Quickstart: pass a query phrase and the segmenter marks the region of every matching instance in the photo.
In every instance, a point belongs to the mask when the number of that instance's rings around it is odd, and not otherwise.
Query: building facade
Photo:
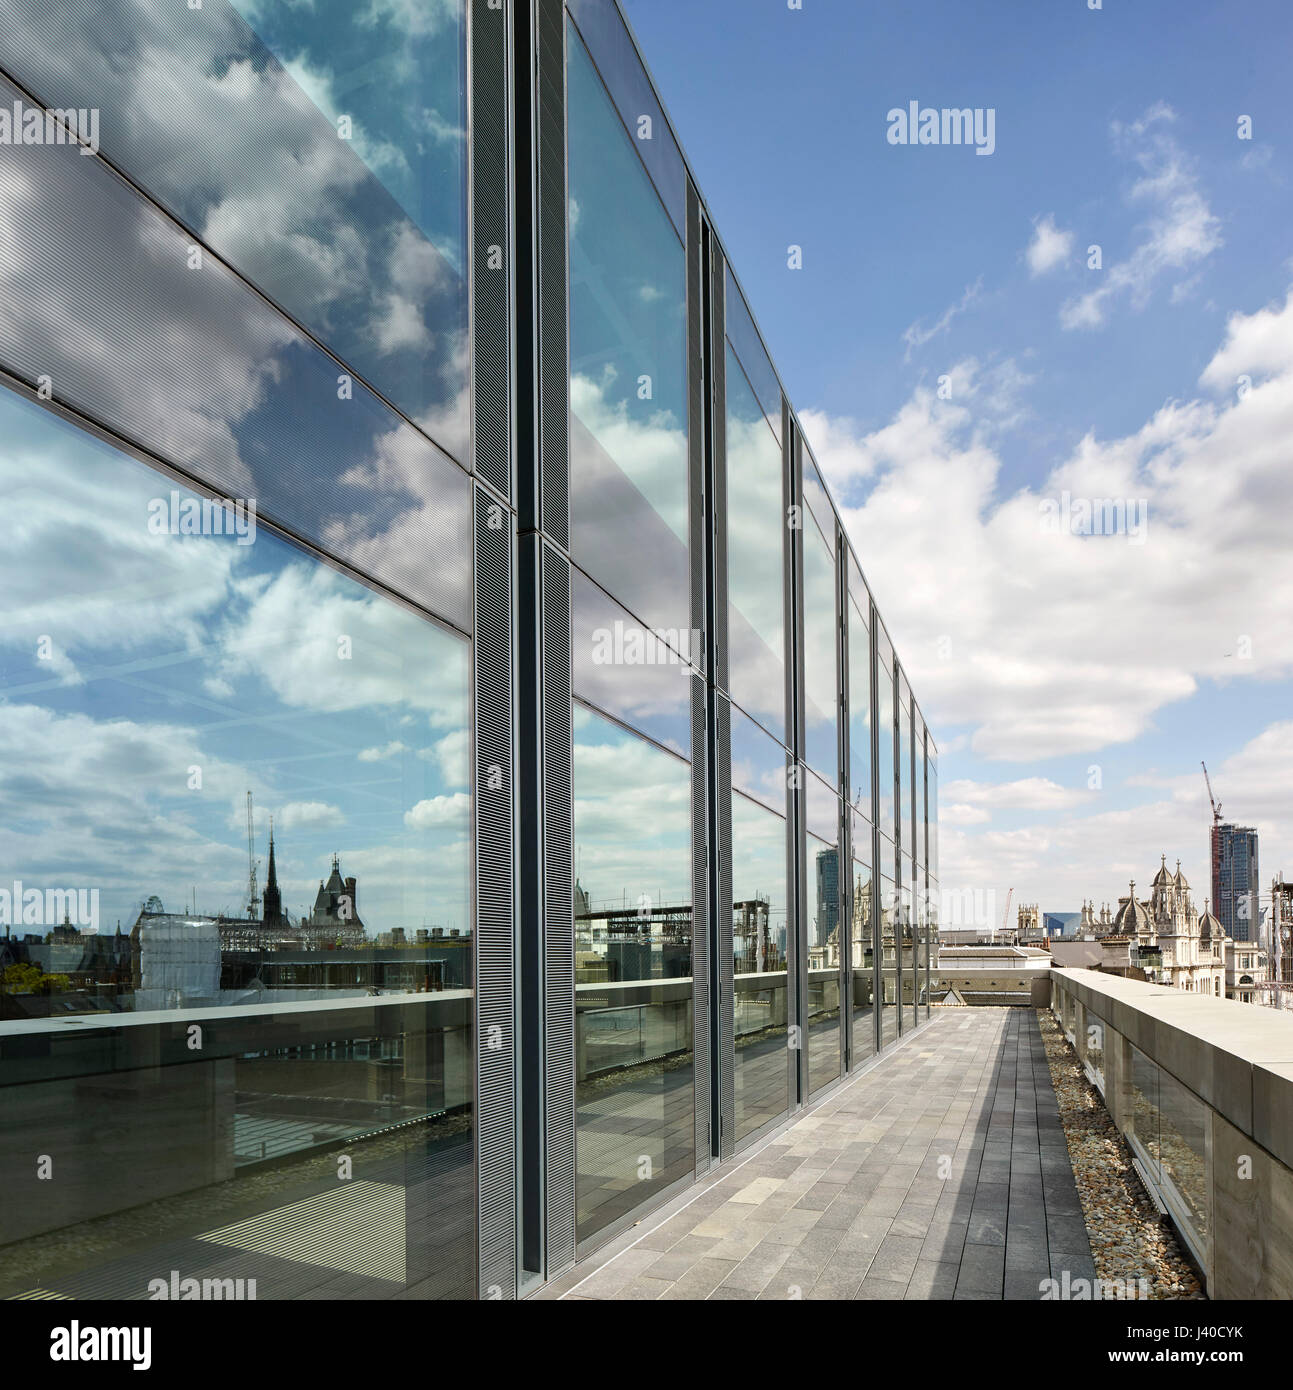
[[[1212,897],[1218,917],[1227,936],[1241,942],[1256,941],[1260,885],[1258,833],[1253,827],[1240,827],[1228,822],[1213,825],[1211,839]]]
[[[17,877],[100,893],[103,921],[137,922],[139,1008],[96,1014],[87,994],[50,1001],[47,1017],[0,1018],[0,1076],[12,1120],[1,1139],[0,1296],[143,1297],[155,1260],[128,1212],[165,1200],[167,1259],[195,1277],[216,1260],[258,1281],[259,1297],[515,1298],[537,1287],[783,1122],[925,1019],[938,887],[937,746],[633,38],[613,0],[447,0],[423,7],[206,0],[199,10],[127,0],[9,0],[0,14],[0,109],[29,111],[34,138],[1,150],[14,255],[0,272],[0,419],[9,497],[29,523],[10,549],[5,724],[47,770],[11,792],[24,806],[9,846]],[[278,831],[270,848],[242,820],[253,794]],[[33,1142],[58,1155],[61,1184],[32,1178]],[[95,1255],[63,1235],[96,1220]],[[57,1011],[86,1015],[72,1038]]]
[[[1137,899],[1134,880],[1129,885],[1129,894],[1119,899],[1119,906],[1110,923],[1107,908],[1096,918],[1093,902],[1084,906],[1084,926],[1093,928],[1096,939],[1127,943],[1129,964],[1143,970],[1147,979],[1185,991],[1223,997],[1226,977],[1226,937],[1207,903],[1201,914],[1194,905],[1191,890],[1178,861],[1175,872],[1168,870],[1164,854],[1147,899]]]

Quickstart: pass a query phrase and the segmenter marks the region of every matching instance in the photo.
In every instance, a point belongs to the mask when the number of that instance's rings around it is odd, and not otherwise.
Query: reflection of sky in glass
[[[787,788],[787,763],[785,749],[772,739],[756,724],[734,707],[731,711],[730,739],[732,784],[780,814],[784,814]]]
[[[726,429],[729,687],[734,699],[767,725],[778,737],[784,736],[784,526],[781,448],[768,428],[761,409],[730,345],[726,353]]]
[[[448,451],[467,459],[465,232],[465,65],[461,0],[377,0],[357,7],[346,0],[315,0],[309,5],[246,0],[237,11],[224,0],[207,0],[200,11],[146,0],[70,0],[60,7],[58,42],[50,44],[45,0],[6,0],[0,22],[8,69],[54,104],[100,108],[100,146],[153,196],[424,426]],[[339,135],[339,118],[351,120],[351,138]]]
[[[807,761],[834,785],[838,779],[837,712],[836,577],[834,554],[810,517],[805,517],[803,529],[805,727]]]
[[[779,441],[781,429],[781,390],[777,377],[729,264],[726,268],[724,307],[726,331],[755,390],[762,411]]]
[[[358,878],[358,911],[370,935],[393,927],[468,926],[467,643],[384,600],[261,528],[248,546],[230,537],[151,534],[149,501],[172,498],[170,480],[13,395],[0,394],[3,486],[18,526],[11,530],[0,637],[4,699],[0,707],[0,777],[8,813],[0,839],[5,873],[34,885],[99,888],[102,930],[130,929],[142,900],[155,893],[168,911],[183,911],[195,893],[198,913],[244,915],[247,887],[246,792],[253,791],[262,886],[270,815],[275,816],[276,860],[285,911],[307,913],[337,851],[343,874]]]
[[[858,594],[853,593],[851,576],[848,610],[849,721],[850,789],[853,805],[861,809],[869,819],[872,813],[870,776],[871,758],[871,706],[870,673],[871,660],[867,619],[857,605]]]
[[[893,662],[892,648],[885,634],[881,630],[877,635],[877,682],[878,698],[877,709],[878,779],[878,824],[884,833],[892,836],[894,829],[895,795],[894,788],[894,717]]]
[[[574,711],[573,786],[573,827],[576,875],[593,909],[638,905],[643,894],[655,905],[691,902],[690,765],[576,704]]]
[[[71,404],[232,497],[255,498],[260,511],[466,628],[470,624],[469,477],[357,382],[348,397],[339,389],[337,365],[212,257],[190,265],[186,237],[100,162],[83,157],[76,147],[22,145],[9,147],[2,167],[8,198],[0,201],[0,236],[7,248],[0,275],[8,310],[0,319],[0,360],[29,382],[47,373],[56,399]],[[0,82],[0,104],[13,88]]]
[[[567,77],[569,182],[571,437],[571,545],[577,561],[652,625],[685,625],[688,612],[688,522],[686,394],[686,286],[684,249],[577,35],[570,31]]]
[[[691,734],[691,670],[684,658],[684,650],[691,645],[687,632],[668,634],[669,641],[641,625],[577,569],[572,577],[572,670],[574,694],[688,758]]]

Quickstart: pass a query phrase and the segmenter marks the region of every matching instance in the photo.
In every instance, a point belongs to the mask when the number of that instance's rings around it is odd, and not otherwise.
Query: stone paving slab
[[[1090,1274],[1091,1256],[1036,1017],[1031,1009],[994,1007],[940,1011],[925,1029],[727,1171],[721,1171],[677,1211],[644,1222],[640,1235],[591,1258],[535,1296],[542,1298],[611,1299],[829,1300],[1038,1299],[1045,1278]]]

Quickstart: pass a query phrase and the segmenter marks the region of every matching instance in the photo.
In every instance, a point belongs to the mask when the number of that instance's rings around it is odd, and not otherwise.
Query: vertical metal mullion
[[[880,890],[879,765],[878,755],[879,743],[878,694],[879,682],[878,659],[879,652],[878,611],[873,600],[869,605],[870,682],[871,688],[871,760],[872,846],[870,875],[873,960],[873,1019],[876,1056],[883,1048],[883,937],[880,916],[881,895]]]
[[[802,1046],[792,1053],[791,1108],[803,1104],[809,1091],[806,1070],[807,958],[808,942],[805,880],[807,768],[806,764],[803,539],[805,528],[813,524],[806,512],[802,482],[802,443],[786,399],[782,399],[783,496],[785,516],[795,515],[798,525],[786,527],[786,559],[787,709],[789,742],[797,772],[788,809],[793,809],[793,910],[787,933],[787,984],[790,1021],[799,1025]]]
[[[701,1177],[712,1165],[717,1129],[712,1113],[714,1096],[711,1006],[714,955],[710,940],[714,915],[709,866],[712,842],[710,780],[713,761],[711,754],[710,639],[712,632],[712,585],[709,580],[712,488],[708,476],[708,413],[705,394],[709,378],[706,359],[706,260],[703,254],[699,196],[689,178],[686,193],[686,244],[688,367],[688,397],[690,618],[693,634],[702,634],[699,648],[688,652],[695,669],[690,682],[692,787],[692,934],[694,1129],[695,1172]]]
[[[847,872],[838,874],[838,890],[842,898],[846,880],[851,886],[851,831],[849,826],[851,801],[851,692],[849,688],[848,581],[849,550],[841,529],[837,527],[837,657],[839,730],[840,792],[838,812],[837,853],[841,866],[847,866]],[[849,1070],[852,1056],[851,959],[851,914],[846,914],[842,899],[838,917],[840,924],[840,957],[838,977],[839,1003],[839,1034],[842,1074]]]
[[[709,493],[708,534],[710,544],[707,660],[711,679],[708,788],[710,800],[711,848],[710,881],[714,921],[711,926],[711,1116],[718,1157],[731,1157],[735,1142],[734,1091],[735,1048],[732,919],[730,706],[727,694],[729,664],[727,608],[727,514],[725,400],[725,261],[706,223],[702,250],[705,297],[704,329]]]

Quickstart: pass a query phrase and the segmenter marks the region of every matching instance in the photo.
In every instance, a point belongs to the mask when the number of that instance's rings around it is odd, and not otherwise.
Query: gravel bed
[[[1103,1280],[1148,1281],[1150,1300],[1206,1299],[1201,1283],[1183,1254],[1170,1224],[1160,1216],[1133,1166],[1130,1149],[1113,1124],[1098,1090],[1088,1081],[1083,1066],[1049,1009],[1038,1009],[1037,1014],[1058,1107],[1091,1246],[1097,1277]]]

